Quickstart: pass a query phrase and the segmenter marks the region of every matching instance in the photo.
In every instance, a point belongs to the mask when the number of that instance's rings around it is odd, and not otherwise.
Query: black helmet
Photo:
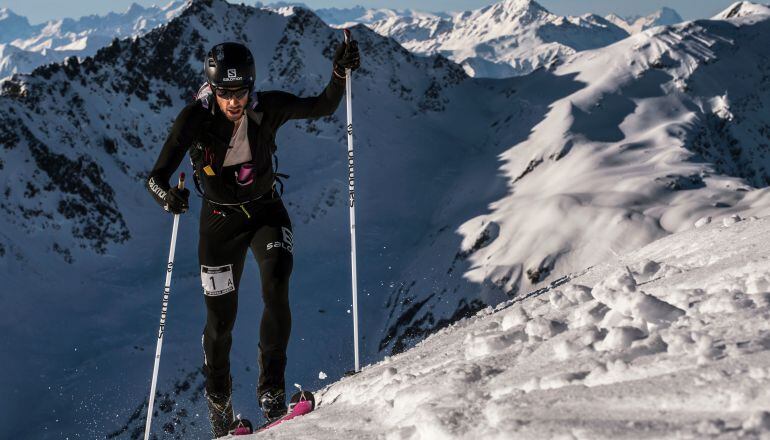
[[[213,87],[239,88],[246,87],[252,89],[254,84],[256,73],[255,63],[252,54],[248,48],[242,44],[231,42],[226,42],[214,46],[209,52],[204,63],[204,70],[209,84]]]

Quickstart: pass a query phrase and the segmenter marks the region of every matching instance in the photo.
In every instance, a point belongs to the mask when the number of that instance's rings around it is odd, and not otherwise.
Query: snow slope
[[[115,38],[122,38],[141,35],[179,15],[189,2],[185,0],[173,1],[162,7],[154,6],[146,8],[134,3],[124,13],[110,13],[104,16],[91,15],[75,19],[68,18],[31,25],[25,17],[21,17],[6,8],[0,9],[0,78],[19,72],[29,73],[35,68],[52,62],[61,61],[70,56],[84,57],[95,54],[98,49],[107,45]]]
[[[691,228],[698,222],[734,215],[760,215],[770,211],[770,151],[768,146],[770,95],[767,79],[770,69],[768,47],[764,42],[770,33],[770,15],[761,14],[726,20],[706,20],[652,29],[606,48],[580,53],[536,86],[531,77],[517,88],[517,96],[526,100],[537,92],[578,85],[550,104],[547,115],[531,129],[524,141],[508,143],[500,157],[508,188],[507,194],[488,206],[487,213],[454,224],[446,217],[436,220],[440,234],[425,238],[418,254],[404,268],[401,283],[392,290],[387,304],[393,307],[385,325],[387,330],[379,348],[394,353],[451,322],[463,307],[470,311],[481,303],[495,304],[517,294],[533,290],[557,278],[633,250],[663,236]],[[490,136],[516,131],[517,112],[501,112],[490,125]],[[479,295],[464,295],[466,280],[483,285]],[[447,204],[446,213],[463,204],[461,195]],[[463,236],[458,249],[453,233]]]
[[[461,64],[469,75],[479,77],[506,77],[530,73],[540,67],[547,66],[580,51],[602,47],[627,37],[627,32],[599,16],[588,14],[578,17],[565,17],[554,15],[533,0],[505,0],[480,9],[459,13],[450,18],[431,16],[392,16],[367,25],[380,34],[392,37],[409,50],[421,54],[440,53]]]
[[[356,376],[340,380],[317,393],[318,407],[315,412],[249,438],[291,439],[309,437],[319,440],[346,438],[415,440],[462,439],[650,439],[671,438],[754,439],[770,437],[770,217],[719,222],[669,236],[607,263],[573,275],[567,282],[491,307],[434,334],[410,350],[367,367]]]

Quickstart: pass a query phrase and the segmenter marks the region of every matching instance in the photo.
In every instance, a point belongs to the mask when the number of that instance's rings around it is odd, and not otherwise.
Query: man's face
[[[220,109],[229,120],[234,122],[239,120],[242,116],[247,102],[249,89],[247,88],[232,89],[222,88],[215,88],[214,91],[216,99]]]

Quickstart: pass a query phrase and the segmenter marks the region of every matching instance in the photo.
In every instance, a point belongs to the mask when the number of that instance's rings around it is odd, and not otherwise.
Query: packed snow
[[[279,439],[310,437],[319,440],[344,438],[367,439],[514,439],[769,438],[770,430],[770,217],[752,217],[727,224],[716,223],[669,236],[614,260],[571,275],[569,281],[483,310],[427,338],[413,349],[364,368],[358,375],[340,380],[317,392],[318,407],[314,412],[253,437]]]

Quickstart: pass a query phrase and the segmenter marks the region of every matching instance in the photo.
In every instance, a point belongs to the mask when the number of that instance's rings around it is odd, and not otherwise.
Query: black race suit
[[[236,318],[239,284],[247,250],[251,248],[259,266],[264,307],[260,328],[259,357],[260,372],[258,393],[277,388],[284,389],[284,374],[291,321],[288,290],[293,261],[293,242],[291,222],[280,197],[274,189],[274,173],[272,157],[276,149],[275,138],[277,130],[290,119],[315,118],[330,115],[336,110],[344,92],[344,80],[334,77],[318,97],[301,98],[285,92],[273,91],[252,94],[248,107],[248,137],[256,176],[251,184],[244,186],[237,184],[235,176],[240,165],[224,167],[223,162],[235,124],[225,118],[212,96],[195,101],[180,112],[147,182],[148,189],[162,206],[164,194],[169,188],[169,180],[189,150],[204,196],[200,219],[199,256],[207,319],[203,334],[204,364],[207,380],[206,387],[209,392],[223,393],[229,387],[230,375],[229,353],[232,341],[231,332]]]

